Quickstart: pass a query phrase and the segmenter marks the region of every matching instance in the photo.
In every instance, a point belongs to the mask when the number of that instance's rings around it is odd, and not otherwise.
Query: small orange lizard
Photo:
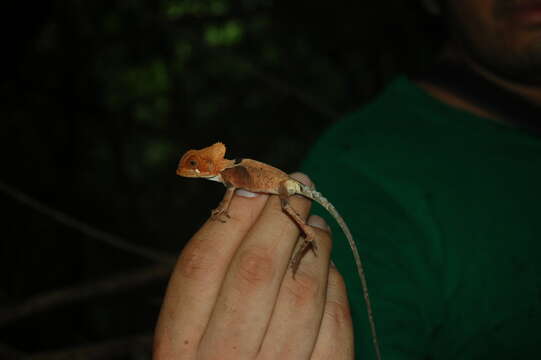
[[[305,251],[310,245],[315,255],[317,255],[316,233],[289,204],[288,197],[296,194],[301,195],[315,201],[325,208],[335,219],[345,234],[353,253],[362,287],[372,334],[372,339],[377,359],[381,358],[369,294],[363,267],[358,250],[348,226],[332,204],[312,187],[303,184],[282,171],[264,163],[249,159],[237,159],[231,160],[225,158],[226,146],[219,142],[208,147],[197,150],[189,150],[180,159],[176,173],[180,176],[192,178],[203,178],[223,183],[226,187],[226,194],[216,209],[212,211],[212,219],[223,221],[223,217],[229,218],[228,209],[236,189],[242,189],[256,193],[274,194],[279,196],[282,208],[296,223],[305,235],[303,243],[293,256],[290,263],[294,274]]]

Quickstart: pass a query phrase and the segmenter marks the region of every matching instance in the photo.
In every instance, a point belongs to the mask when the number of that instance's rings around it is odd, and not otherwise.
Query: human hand
[[[288,262],[300,235],[299,227],[281,209],[279,197],[260,194],[254,197],[244,197],[237,194],[232,201],[229,211],[230,218],[224,223],[208,220],[184,248],[172,274],[161,311],[155,334],[154,360],[176,359],[353,359],[353,331],[345,285],[337,270],[329,265],[331,238],[323,219],[314,215],[308,219],[309,224],[315,227],[319,251],[317,257],[311,252],[305,253],[294,279]],[[294,195],[290,200],[292,207],[304,218],[308,216],[311,201]],[[310,181],[300,173],[295,178],[305,183]]]

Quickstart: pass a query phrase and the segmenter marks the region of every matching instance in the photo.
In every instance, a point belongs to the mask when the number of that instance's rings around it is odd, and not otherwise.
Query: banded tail
[[[381,356],[378,339],[376,331],[371,302],[370,300],[366,278],[363,265],[360,256],[359,252],[350,230],[342,217],[333,205],[320,193],[310,187],[300,183],[300,191],[301,195],[305,196],[315,201],[327,210],[333,217],[339,225],[345,235],[352,250],[352,251],[363,290],[363,294],[367,308],[367,312],[372,336],[372,340],[377,359],[381,360]]]

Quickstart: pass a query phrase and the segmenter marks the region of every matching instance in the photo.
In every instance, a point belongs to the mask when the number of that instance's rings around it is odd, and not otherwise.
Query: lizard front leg
[[[222,217],[230,218],[228,211],[231,201],[235,192],[236,188],[232,186],[226,187],[226,192],[223,199],[216,208],[212,210],[211,215],[211,220],[218,220],[225,224],[226,220]]]
[[[290,264],[293,270],[293,274],[295,274],[298,268],[300,261],[309,246],[317,257],[317,252],[316,233],[292,207],[289,203],[289,196],[298,193],[298,184],[293,180],[286,180],[280,184],[279,191],[279,197],[281,201],[281,206],[284,212],[286,212],[296,223],[304,234],[305,236],[303,242],[293,255]]]

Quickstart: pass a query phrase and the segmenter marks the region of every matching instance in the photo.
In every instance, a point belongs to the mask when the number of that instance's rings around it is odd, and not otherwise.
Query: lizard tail
[[[376,331],[371,302],[370,300],[366,278],[363,265],[359,253],[357,246],[349,228],[342,217],[336,209],[323,195],[312,188],[303,184],[300,184],[301,194],[315,201],[327,210],[337,222],[341,229],[344,233],[352,250],[357,270],[362,286],[364,299],[366,304],[368,317],[371,330],[373,344],[377,359],[381,360],[381,356],[378,338]]]

